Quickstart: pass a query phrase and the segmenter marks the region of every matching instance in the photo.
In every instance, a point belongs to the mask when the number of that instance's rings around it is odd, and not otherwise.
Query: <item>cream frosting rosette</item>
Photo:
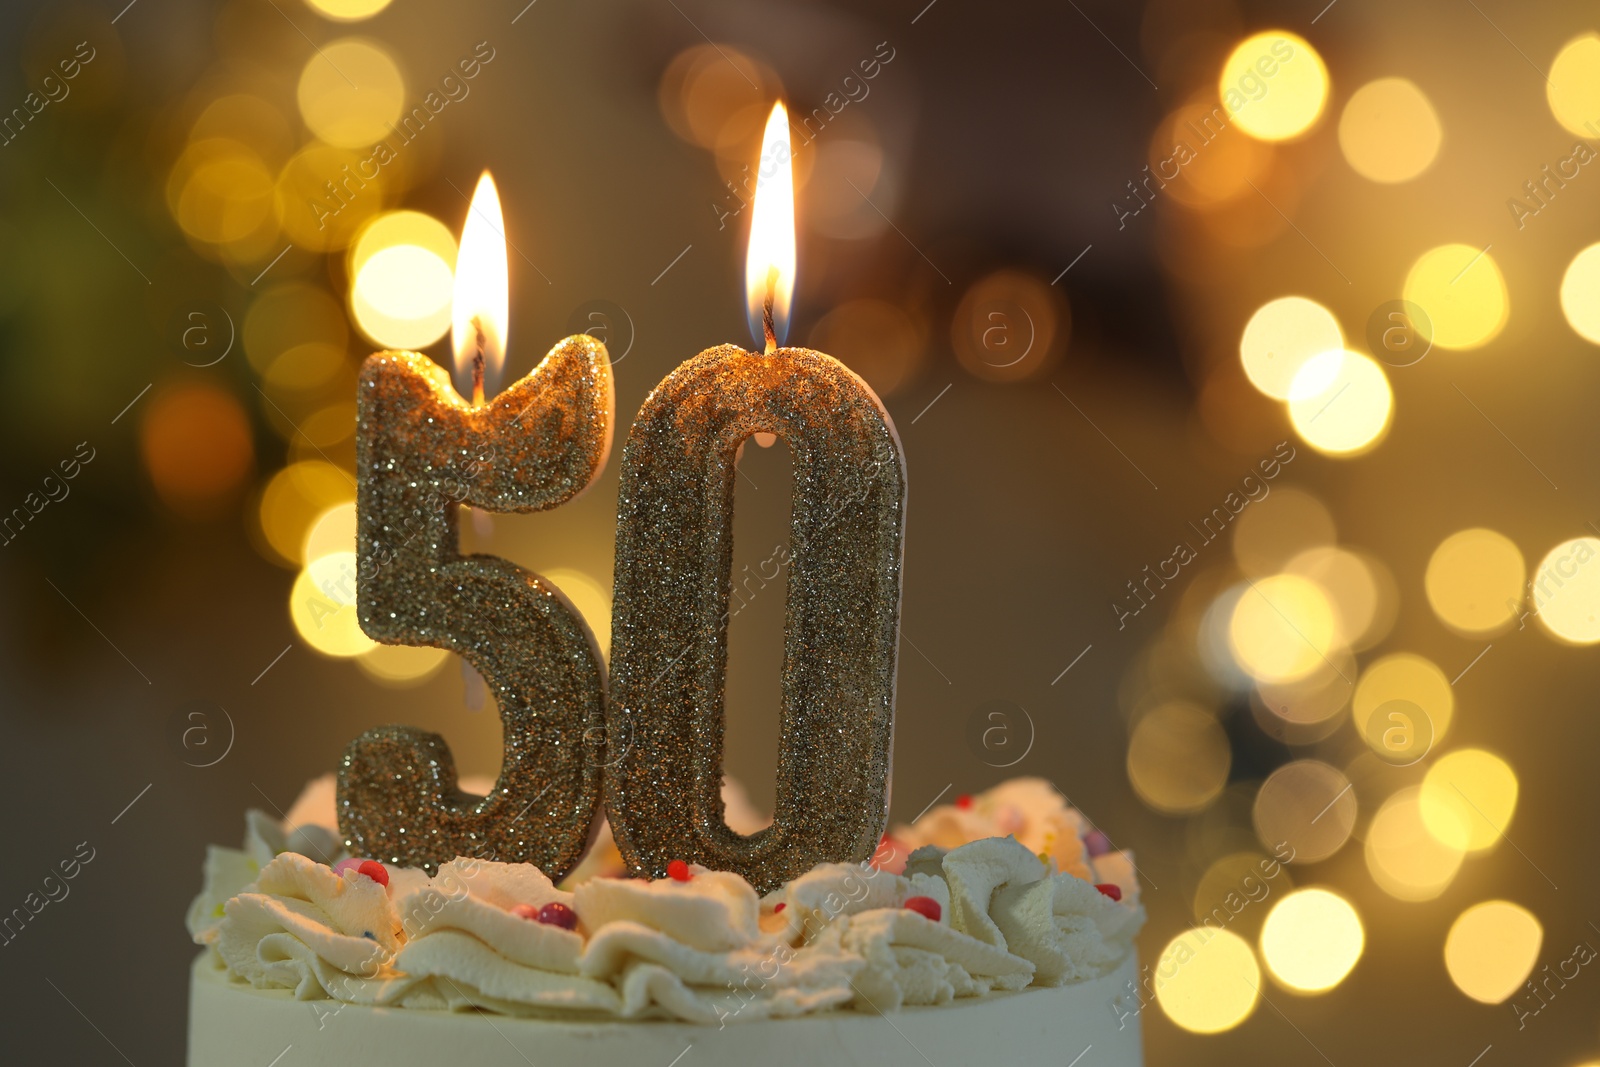
[[[430,877],[420,870],[386,869],[387,885],[353,869],[338,873],[312,858],[283,850],[293,839],[259,813],[252,813],[247,848],[235,858],[218,849],[208,861],[206,887],[191,909],[191,931],[232,974],[256,986],[292,989],[297,997],[419,1008],[480,1009],[504,1014],[676,1019],[711,1025],[848,1007],[876,1011],[1101,977],[1125,959],[1143,919],[1130,855],[1087,855],[1081,818],[1038,779],[998,786],[969,806],[952,806],[896,833],[923,844],[906,859],[903,874],[865,864],[823,864],[763,898],[740,876],[691,866],[687,880],[592,877],[565,891],[533,866],[458,857]],[[573,929],[534,918],[553,904]],[[254,878],[228,896],[217,918],[215,900],[246,874]],[[1095,879],[1122,887],[1121,901],[1096,886]],[[946,847],[963,826],[980,837]],[[1009,835],[992,834],[1000,822],[1016,827]],[[301,838],[325,851],[330,842]]]

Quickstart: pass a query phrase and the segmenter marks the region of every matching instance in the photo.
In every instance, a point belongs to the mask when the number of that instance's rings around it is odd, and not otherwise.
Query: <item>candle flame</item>
[[[460,241],[455,270],[452,315],[452,341],[456,383],[461,392],[481,404],[486,391],[491,392],[502,368],[508,329],[509,280],[504,223],[499,196],[491,175],[486,170],[481,176],[474,191]]]
[[[775,103],[766,125],[758,170],[746,264],[747,309],[752,336],[770,353],[786,337],[796,269],[796,252],[792,158],[786,109],[781,101]]]

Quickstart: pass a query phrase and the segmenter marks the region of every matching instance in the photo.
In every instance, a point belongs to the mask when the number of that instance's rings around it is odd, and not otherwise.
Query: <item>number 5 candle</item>
[[[456,531],[460,504],[491,511],[526,512],[555,507],[582,492],[604,468],[613,430],[613,386],[604,345],[582,334],[560,341],[531,373],[486,403],[483,386],[502,360],[507,327],[507,268],[498,197],[487,173],[474,193],[458,256],[453,339],[458,365],[473,367],[474,401],[462,399],[444,368],[414,352],[381,352],[364,362],[358,385],[358,612],[363,630],[380,642],[445,648],[462,656],[482,674],[499,706],[504,740],[503,766],[494,790],[485,798],[460,791],[450,749],[437,734],[398,725],[369,730],[349,746],[340,765],[337,793],[340,827],[351,853],[429,869],[458,855],[531,862],[557,878],[580,857],[600,796],[601,763],[590,750],[603,733],[604,668],[588,628],[555,587],[537,575],[496,556],[461,554]]]
[[[635,421],[624,449],[619,500],[612,633],[613,667],[607,718],[606,812],[619,848],[633,874],[661,876],[674,858],[740,873],[760,889],[771,889],[825,861],[861,861],[873,855],[883,829],[888,804],[906,485],[900,446],[892,421],[870,387],[836,359],[810,349],[777,347],[786,330],[795,270],[792,173],[786,112],[780,102],[769,117],[758,178],[746,271],[752,330],[765,346],[759,353],[728,344],[706,350],[678,367],[651,392]],[[757,432],[777,434],[792,450],[794,475],[775,821],[769,828],[745,838],[726,826],[721,795],[725,674],[736,456],[742,443]]]

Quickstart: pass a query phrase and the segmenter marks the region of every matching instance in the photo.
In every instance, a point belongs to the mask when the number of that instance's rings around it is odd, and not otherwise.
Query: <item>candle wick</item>
[[[476,349],[473,361],[473,404],[482,404],[485,398],[484,387],[485,355],[485,334],[480,320],[475,316],[472,321],[476,340]]]
[[[778,272],[776,267],[769,267],[766,282],[766,291],[763,306],[763,325],[765,344],[765,353],[770,354],[774,352],[777,346],[775,331],[774,314],[775,290]]]

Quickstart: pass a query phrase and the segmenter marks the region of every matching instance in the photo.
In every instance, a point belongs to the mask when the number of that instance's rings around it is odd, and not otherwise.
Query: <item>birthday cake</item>
[[[250,811],[243,849],[210,848],[203,888],[187,914],[190,934],[205,949],[192,970],[189,1067],[378,1063],[401,1066],[467,1058],[477,1067],[528,1064],[796,1065],[828,1062],[939,1065],[1069,1062],[1092,1046],[1098,1067],[1138,1067],[1142,1059],[1137,1013],[1125,1006],[1138,972],[1133,940],[1144,920],[1131,854],[1116,850],[1043,780],[1022,778],[933,809],[887,835],[871,860],[858,864],[825,863],[763,895],[737,874],[674,861],[664,879],[630,878],[604,825],[581,863],[558,885],[532,865],[458,856],[430,873],[344,854],[335,826],[332,776],[312,783],[283,821]],[[723,788],[729,827],[754,833],[763,823],[731,782]]]

